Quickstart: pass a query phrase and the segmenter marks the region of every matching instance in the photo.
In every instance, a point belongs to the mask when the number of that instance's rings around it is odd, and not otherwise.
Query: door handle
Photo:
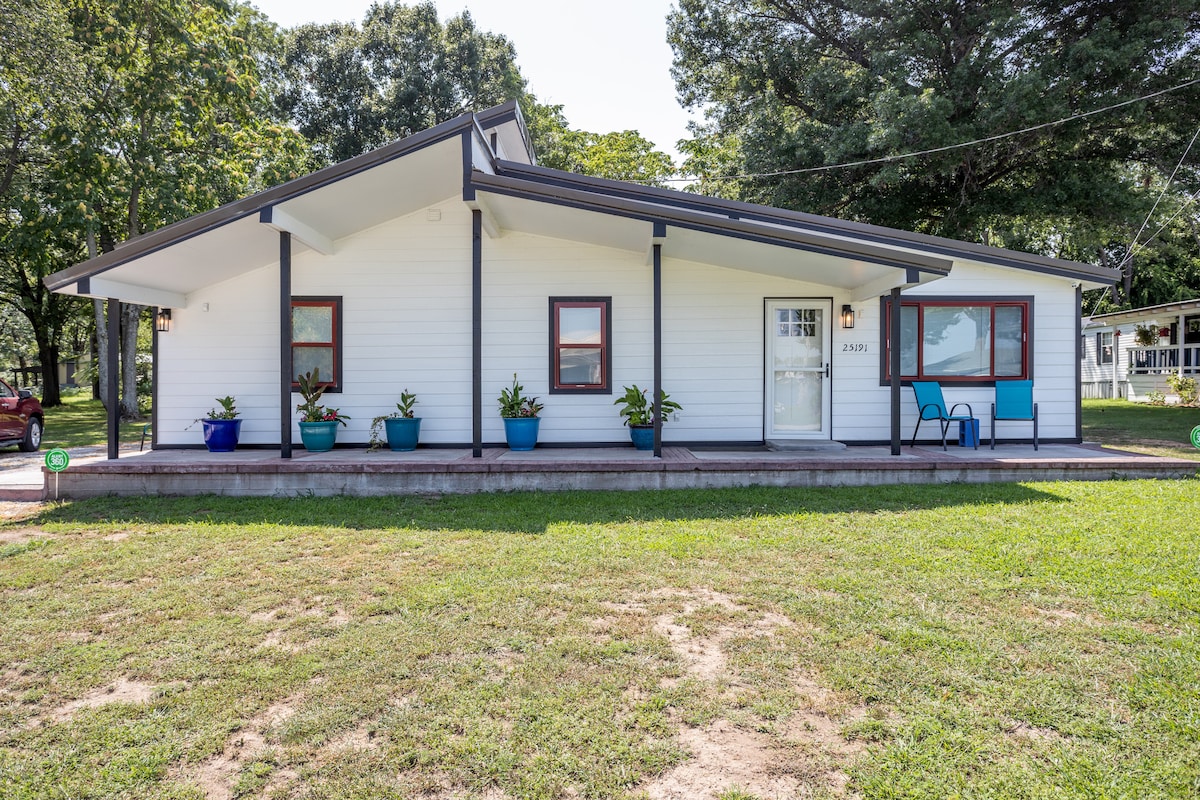
[[[830,378],[830,363],[826,361],[824,372],[826,378]]]

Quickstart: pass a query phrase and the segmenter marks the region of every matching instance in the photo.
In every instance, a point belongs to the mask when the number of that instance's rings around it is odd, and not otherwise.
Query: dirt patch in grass
[[[811,795],[812,784],[819,783],[836,794],[843,794],[849,780],[842,767],[865,752],[865,745],[845,739],[841,732],[843,722],[867,716],[864,708],[852,707],[805,675],[794,674],[791,681],[805,705],[794,714],[780,737],[744,729],[722,718],[702,727],[683,727],[677,734],[678,743],[691,754],[688,760],[640,787],[651,800],[691,800],[695,798],[714,798],[734,790],[763,798],[791,798]],[[657,616],[652,631],[667,639],[689,677],[709,683],[738,680],[736,671],[730,668],[727,649],[734,639],[773,636],[777,630],[794,626],[790,619],[773,611],[757,615],[728,595],[705,589],[657,594],[683,600],[678,611]],[[696,626],[707,632],[696,634],[688,618],[714,609],[735,619]]]
[[[238,774],[244,765],[261,755],[268,749],[267,738],[271,731],[294,715],[297,698],[289,698],[272,705],[246,722],[244,726],[228,739],[221,753],[201,763],[189,777],[202,791],[206,800],[232,800],[234,787]],[[287,784],[291,776],[278,773],[272,777],[283,787]]]
[[[88,693],[79,699],[61,706],[50,713],[49,720],[54,723],[68,722],[79,710],[86,708],[95,708],[114,703],[141,704],[149,702],[154,696],[157,687],[142,682],[121,678],[114,683]]]
[[[49,534],[38,527],[25,527],[7,530],[0,530],[0,545],[16,545],[25,544],[34,540],[46,540],[55,538],[53,534]]]

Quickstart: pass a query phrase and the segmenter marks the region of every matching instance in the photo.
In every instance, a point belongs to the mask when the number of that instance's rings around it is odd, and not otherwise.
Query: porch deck
[[[220,455],[197,450],[163,450],[125,453],[118,461],[84,454],[56,477],[42,468],[39,481],[17,469],[0,472],[0,497],[22,488],[47,498],[77,498],[108,495],[176,495],[215,494],[237,496],[342,495],[365,496],[488,492],[492,491],[594,489],[617,490],[759,486],[812,487],[892,484],[1196,477],[1200,472],[1200,462],[1140,455],[1096,446],[1049,444],[1035,452],[1031,445],[998,445],[996,450],[918,445],[892,457],[887,447],[837,447],[809,450],[712,450],[665,447],[662,459],[628,448],[540,448],[526,453],[499,448],[486,449],[482,458],[474,459],[468,449],[423,449],[406,453],[343,448],[322,454],[296,450],[292,459],[281,459],[277,450],[246,449]]]

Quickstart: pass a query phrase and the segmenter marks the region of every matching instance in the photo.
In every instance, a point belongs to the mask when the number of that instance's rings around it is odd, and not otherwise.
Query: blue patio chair
[[[919,411],[919,415],[910,446],[914,446],[921,422],[927,420],[940,420],[943,450],[947,450],[946,439],[947,430],[952,422],[966,422],[973,425],[974,417],[970,404],[964,403],[957,403],[948,411],[938,382],[923,382],[913,381],[911,385],[914,391]],[[966,406],[967,415],[954,413],[961,406]],[[973,435],[972,440],[976,450],[978,446],[978,437]]]
[[[995,402],[991,405],[991,449],[995,449],[996,435],[996,422],[1017,420],[1033,422],[1033,445],[1036,452],[1038,448],[1038,406],[1033,400],[1033,380],[1023,380],[1021,381],[997,381]]]

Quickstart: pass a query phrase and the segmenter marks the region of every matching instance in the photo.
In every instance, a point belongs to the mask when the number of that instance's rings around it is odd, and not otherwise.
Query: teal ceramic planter
[[[331,450],[335,444],[337,431],[339,423],[335,421],[300,422],[299,426],[302,440],[305,449],[311,452],[323,452]]]
[[[641,425],[629,427],[632,443],[637,450],[652,450],[654,443],[654,429],[652,425],[647,426]]]
[[[514,451],[529,451],[535,448],[537,440],[540,418],[534,417],[517,417],[513,418],[504,418],[506,437],[509,448]]]
[[[390,449],[394,451],[414,451],[418,443],[421,418],[412,418],[397,417],[384,419],[387,440]]]

